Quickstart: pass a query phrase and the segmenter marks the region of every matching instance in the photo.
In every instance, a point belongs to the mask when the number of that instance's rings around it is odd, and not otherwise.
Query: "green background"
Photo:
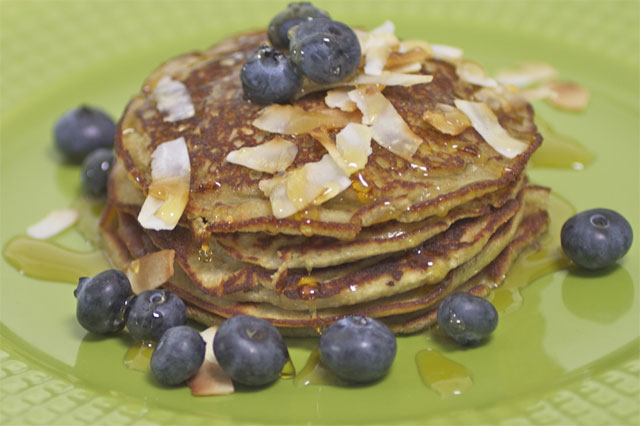
[[[415,353],[433,344],[424,334],[400,339],[397,359],[388,378],[372,386],[357,388],[319,387],[295,388],[290,381],[281,381],[266,389],[220,397],[192,398],[187,388],[159,389],[146,375],[124,369],[122,359],[130,342],[124,337],[105,340],[90,337],[75,323],[72,285],[29,280],[0,260],[0,424],[432,424],[502,423],[509,424],[636,424],[640,422],[639,296],[640,276],[638,241],[618,267],[606,275],[561,271],[541,278],[523,291],[524,304],[520,310],[504,316],[489,344],[468,351],[436,343],[446,355],[471,369],[474,385],[460,396],[443,399],[421,383],[414,361]],[[137,92],[144,77],[159,63],[182,52],[207,47],[224,36],[242,30],[265,27],[271,17],[286,5],[286,1],[0,1],[0,241],[2,245],[53,209],[69,206],[78,194],[78,168],[61,165],[52,147],[51,128],[62,112],[83,102],[100,106],[118,118],[130,96]],[[555,65],[561,76],[587,86],[593,95],[587,112],[578,114],[558,111],[538,102],[535,110],[560,133],[569,134],[596,153],[598,160],[584,171],[536,169],[529,171],[533,181],[550,186],[580,210],[604,206],[622,212],[639,234],[640,93],[639,89],[640,11],[639,2],[590,1],[318,1],[337,20],[371,29],[387,19],[395,22],[398,36],[464,47],[466,57],[477,59],[491,71],[527,60],[543,60]],[[293,361],[300,371],[314,340],[289,340]],[[79,249],[89,249],[73,229],[55,238],[62,244]]]

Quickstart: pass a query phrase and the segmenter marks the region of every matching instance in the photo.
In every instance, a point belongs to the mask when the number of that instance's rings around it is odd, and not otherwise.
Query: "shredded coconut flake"
[[[459,48],[452,46],[437,44],[432,44],[431,47],[434,59],[436,59],[455,63],[463,57],[463,50]]]
[[[228,162],[239,165],[258,171],[270,173],[274,173],[286,170],[294,161],[298,151],[297,147],[294,143],[279,137],[277,137],[267,142],[253,147],[244,147],[229,153],[226,158]]]
[[[194,396],[208,396],[232,394],[234,391],[234,386],[231,378],[222,368],[219,364],[215,356],[213,349],[213,341],[218,328],[216,325],[201,332],[201,336],[206,344],[204,361],[201,366],[194,376],[186,382]]]
[[[502,155],[508,158],[513,158],[525,151],[529,145],[510,136],[504,128],[500,125],[496,116],[487,104],[483,103],[466,101],[457,99],[455,102],[456,107],[468,116],[474,129],[479,133],[486,142]]]
[[[318,127],[333,128],[341,128],[345,126],[350,122],[359,121],[359,116],[328,108],[324,111],[320,112],[314,112],[306,111],[298,106],[273,104],[263,109],[259,116],[251,123],[258,129],[274,133],[283,134],[299,134],[306,133]]]
[[[164,121],[173,122],[193,117],[195,114],[195,109],[187,88],[182,82],[171,79],[168,75],[160,80],[152,93],[152,97],[156,102],[158,110],[165,114]]]
[[[496,80],[505,85],[513,85],[519,87],[525,87],[542,82],[544,82],[555,78],[558,72],[549,64],[542,62],[527,62],[522,64],[518,69],[509,69],[501,70],[496,73]]]
[[[152,154],[151,169],[152,181],[148,189],[148,194],[138,216],[139,223],[146,229],[163,230],[171,230],[175,228],[185,208],[189,198],[190,172],[190,164],[188,151],[184,137],[160,144]]]
[[[333,108],[337,108],[343,111],[352,112],[356,110],[357,108],[354,102],[349,99],[348,94],[349,89],[335,89],[327,91],[325,98],[325,102],[328,107]]]
[[[47,239],[63,231],[73,225],[77,221],[79,214],[77,210],[73,209],[52,210],[47,216],[38,222],[28,227],[26,232],[28,236],[37,239]]]
[[[269,196],[273,213],[276,218],[282,218],[290,216],[312,204],[319,205],[339,194],[351,185],[351,181],[339,165],[327,153],[320,161],[306,164],[300,168],[287,173],[284,177],[275,177],[279,180],[273,185],[268,181],[259,182],[261,189],[270,189],[269,194],[265,190],[265,195]]]
[[[485,69],[481,65],[474,61],[470,60],[461,60],[456,67],[456,73],[461,79],[472,84],[487,87],[495,87],[498,85],[497,81],[489,77]]]
[[[349,96],[356,104],[363,115],[361,124],[370,125],[373,133],[373,139],[379,144],[402,158],[409,160],[422,142],[421,138],[411,131],[408,125],[396,110],[388,99],[379,91],[372,87],[367,87],[356,89],[349,92]]]
[[[151,290],[159,287],[170,279],[174,273],[174,266],[175,250],[161,250],[146,255],[138,259],[133,260],[127,268],[126,274],[130,281],[132,290],[134,294],[139,294],[144,291]]]

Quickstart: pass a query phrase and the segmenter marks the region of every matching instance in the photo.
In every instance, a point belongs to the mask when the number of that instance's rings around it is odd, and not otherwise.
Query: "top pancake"
[[[453,104],[454,99],[472,100],[479,87],[460,80],[451,64],[435,60],[425,60],[421,71],[433,75],[433,82],[408,87],[400,86],[387,87],[382,92],[408,124],[411,130],[424,141],[409,162],[374,143],[366,167],[350,177],[360,183],[321,205],[310,207],[303,212],[283,219],[273,217],[269,200],[258,187],[258,182],[271,175],[226,162],[226,155],[237,148],[258,145],[276,135],[259,130],[251,124],[263,108],[248,101],[243,95],[239,74],[243,63],[259,46],[267,42],[265,32],[256,32],[230,38],[206,51],[187,54],[165,63],[146,80],[142,91],[128,105],[116,134],[116,151],[131,177],[146,194],[151,179],[150,164],[151,153],[161,143],[181,137],[185,137],[191,164],[191,192],[183,220],[202,241],[211,233],[240,231],[329,236],[352,240],[363,227],[393,219],[403,222],[413,222],[435,215],[443,215],[455,207],[504,187],[516,181],[522,173],[530,156],[542,141],[533,122],[533,112],[529,104],[515,105],[508,110],[494,110],[501,124],[510,135],[526,143],[528,148],[512,160],[498,154],[472,127],[457,136],[444,135],[422,119],[423,111],[439,103]],[[195,116],[175,122],[164,121],[151,96],[157,82],[166,75],[185,84],[195,108]],[[307,133],[284,137],[298,146],[298,154],[290,169],[320,160],[327,151]],[[299,99],[295,104],[309,111],[326,110],[323,91]],[[363,184],[370,188],[364,195],[356,190]]]

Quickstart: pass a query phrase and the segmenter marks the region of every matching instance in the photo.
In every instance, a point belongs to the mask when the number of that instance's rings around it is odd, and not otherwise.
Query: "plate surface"
[[[444,399],[422,384],[413,358],[431,344],[425,334],[399,339],[398,355],[389,376],[373,386],[352,388],[318,386],[298,388],[285,379],[266,389],[239,392],[225,397],[193,398],[187,388],[161,389],[146,375],[123,368],[122,359],[129,343],[125,337],[102,340],[89,336],[75,323],[73,285],[40,281],[24,277],[4,261],[0,261],[0,424],[404,424],[427,423],[637,424],[639,420],[640,261],[637,238],[621,265],[605,275],[560,271],[539,279],[522,291],[524,302],[521,309],[503,316],[490,343],[468,351],[441,344],[438,349],[470,370],[474,385],[461,395]],[[250,1],[182,2],[38,2],[2,1],[0,7],[2,69],[0,76],[0,241],[2,245],[55,208],[68,207],[79,194],[79,168],[61,165],[53,150],[51,132],[55,120],[68,109],[84,102],[102,107],[117,118],[146,75],[159,63],[181,52],[207,47],[223,36],[247,29],[263,27],[287,2]],[[388,19],[396,23],[396,33],[403,38],[416,38],[463,47],[466,56],[480,61],[491,71],[532,59],[552,63],[563,77],[588,87],[592,96],[588,110],[579,114],[557,111],[544,104],[535,104],[536,112],[558,132],[571,135],[596,154],[596,162],[582,171],[532,168],[530,175],[535,182],[549,186],[579,209],[610,207],[627,217],[638,235],[640,182],[639,6],[637,2],[566,2],[339,1],[316,3],[349,25],[373,28]],[[300,371],[315,340],[288,340],[295,366]],[[56,242],[80,250],[90,249],[73,229],[55,238]]]

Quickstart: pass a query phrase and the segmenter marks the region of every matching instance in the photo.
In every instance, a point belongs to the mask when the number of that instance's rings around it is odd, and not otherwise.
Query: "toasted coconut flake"
[[[436,59],[448,62],[457,63],[463,56],[463,50],[459,48],[452,46],[437,44],[432,44],[431,46],[433,57]]]
[[[349,99],[348,94],[349,89],[335,89],[327,91],[325,98],[325,104],[331,108],[337,108],[343,111],[350,112],[356,111],[357,107],[354,102]]]
[[[190,172],[190,164],[188,151],[184,138],[180,138],[160,144],[152,153],[151,170],[152,180],[148,190],[148,194],[138,216],[139,223],[146,229],[163,230],[171,230],[175,228],[185,208],[189,198]]]
[[[496,116],[487,104],[456,99],[455,102],[456,107],[464,112],[469,118],[473,127],[483,138],[486,142],[502,155],[508,158],[513,158],[525,151],[529,145],[510,136],[505,129],[501,127]]]
[[[402,65],[395,66],[389,69],[390,72],[397,73],[416,73],[422,70],[422,63],[420,62],[415,62],[413,63],[409,63]]]
[[[382,71],[381,74],[376,76],[363,74],[357,76],[352,80],[348,82],[348,85],[353,85],[357,86],[362,85],[405,86],[411,86],[417,84],[423,84],[431,82],[433,80],[433,76],[429,75],[400,73],[389,71]]]
[[[397,48],[399,41],[394,34],[395,28],[392,22],[386,21],[385,23],[369,32],[356,31],[360,44],[363,57],[365,58],[364,73],[370,75],[380,75],[387,62],[387,59],[392,50]]]
[[[165,76],[160,80],[152,93],[152,97],[156,103],[158,110],[165,114],[163,121],[173,122],[193,117],[195,114],[195,109],[187,88],[182,82],[174,80],[170,76]]]
[[[557,107],[573,111],[582,111],[587,107],[590,96],[589,90],[572,82],[556,81],[558,82],[549,82],[544,85],[544,87],[553,94],[546,99],[548,102]]]
[[[438,103],[434,109],[426,110],[423,114],[423,119],[441,132],[450,135],[458,135],[472,125],[468,117],[461,111],[453,106],[446,104]]]
[[[456,67],[456,74],[463,80],[469,83],[486,87],[495,87],[498,85],[496,81],[488,76],[488,74],[484,68],[475,61],[464,59],[459,62]]]
[[[496,73],[496,80],[505,85],[513,85],[519,87],[526,87],[535,84],[553,79],[557,76],[557,71],[549,64],[542,62],[526,62],[516,69],[509,69],[501,70]]]
[[[424,40],[415,39],[411,39],[399,42],[398,53],[410,53],[415,50],[422,50],[426,55],[425,59],[433,56],[433,50],[431,44]]]
[[[372,151],[371,145],[372,131],[369,127],[361,124],[349,123],[346,127],[337,134],[335,142],[325,130],[317,129],[310,134],[323,145],[332,158],[343,170],[349,176],[355,172],[364,168]]]
[[[222,368],[219,364],[213,351],[213,343],[218,327],[214,326],[205,330],[200,333],[206,345],[204,361],[200,368],[192,378],[186,382],[194,396],[205,396],[226,395],[234,393],[234,386],[231,378]]]
[[[362,113],[362,124],[370,125],[373,133],[373,137],[376,142],[400,157],[409,160],[422,142],[421,138],[411,131],[408,125],[395,109],[389,100],[384,97],[384,95],[373,87],[367,87],[356,89],[349,92],[349,96],[356,104]]]
[[[231,152],[227,155],[226,160],[231,163],[244,166],[253,170],[270,173],[274,173],[286,170],[294,161],[298,151],[297,146],[293,143],[280,137],[276,137],[265,143],[252,147],[244,147]]]
[[[73,225],[77,221],[79,214],[77,210],[73,209],[60,209],[51,211],[48,215],[38,222],[28,227],[26,232],[28,236],[37,239],[47,239],[63,231]]]
[[[394,68],[412,63],[421,63],[429,57],[428,53],[421,49],[416,48],[405,52],[391,52],[387,60],[386,64],[386,68]]]
[[[131,262],[127,268],[126,274],[130,281],[132,290],[134,294],[139,294],[144,291],[154,289],[159,287],[168,281],[174,275],[174,266],[175,250],[161,250],[144,256]]]
[[[274,133],[292,135],[306,133],[318,127],[333,128],[341,128],[345,126],[350,122],[359,121],[359,116],[336,110],[327,108],[325,111],[317,112],[306,111],[298,106],[273,104],[263,109],[259,116],[251,123],[258,129]]]
[[[276,218],[282,218],[290,216],[312,204],[318,205],[336,196],[351,185],[351,181],[345,173],[331,157],[327,153],[320,161],[306,164],[300,168],[287,173],[275,186],[266,181],[261,187],[271,189],[269,196],[273,213]]]

